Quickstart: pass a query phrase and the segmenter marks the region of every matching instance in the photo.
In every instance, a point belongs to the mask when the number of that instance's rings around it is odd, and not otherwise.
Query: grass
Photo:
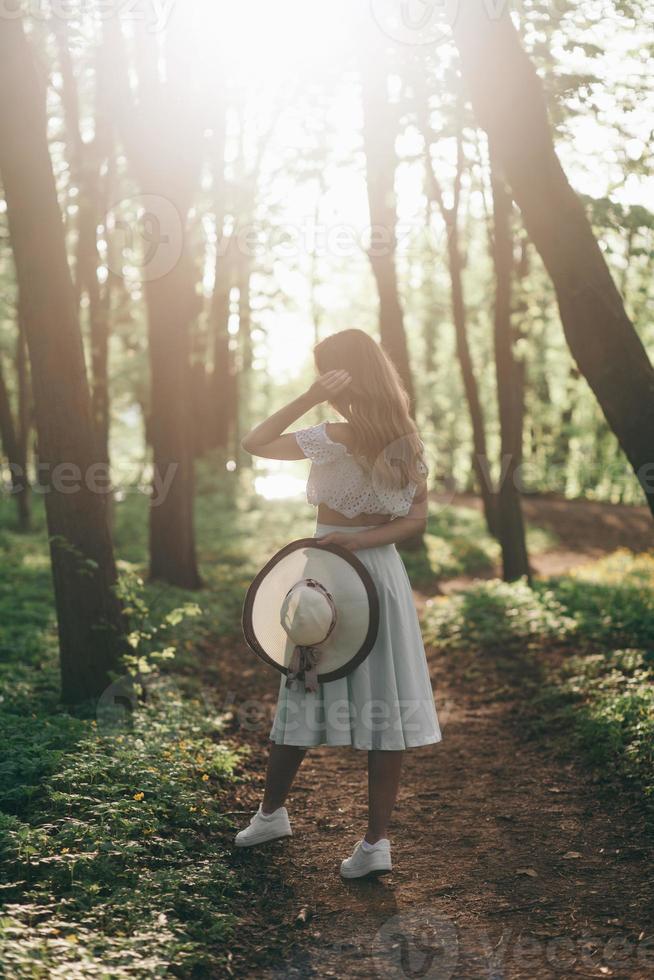
[[[566,658],[547,675],[551,685],[544,690],[540,700],[540,712],[556,711],[563,724],[572,722],[576,744],[592,765],[609,777],[622,776],[639,788],[654,817],[654,555],[635,555],[621,550],[553,583],[554,590],[577,625],[574,647]]]
[[[5,749],[0,762],[0,962],[7,975],[28,978],[211,976],[223,969],[240,908],[257,885],[247,868],[232,869],[227,854],[232,830],[225,801],[238,775],[239,751],[223,734],[220,666],[198,661],[198,651],[239,637],[243,594],[256,571],[284,542],[313,533],[314,519],[303,502],[263,501],[248,490],[249,479],[226,475],[208,461],[199,467],[196,517],[200,561],[205,587],[194,596],[166,586],[138,584],[146,572],[147,498],[130,492],[114,508],[114,534],[119,567],[137,644],[134,655],[148,698],[140,702],[129,679],[122,678],[101,700],[95,720],[73,716],[60,706],[56,629],[42,500],[35,499],[34,532],[24,536],[13,531],[13,501],[0,500],[0,733]],[[199,605],[199,616],[176,614],[191,598]],[[164,651],[175,658],[159,664],[153,654]]]
[[[463,651],[480,661],[488,656],[518,677],[531,699],[531,732],[551,737],[555,731],[567,751],[575,750],[608,782],[618,777],[633,786],[654,818],[654,556],[620,551],[569,574],[546,582],[537,582],[532,590],[523,582],[508,584],[496,580],[478,583],[462,594],[430,601],[425,612],[424,626],[427,639],[453,655]]]
[[[431,500],[425,540],[425,552],[402,551],[403,557],[409,574],[414,584],[427,588],[438,580],[463,576],[478,576],[491,575],[501,560],[501,551],[498,541],[489,534],[482,513],[469,507],[441,504]],[[527,546],[532,554],[538,553],[554,546],[557,540],[551,533],[535,526],[527,526]]]
[[[164,686],[161,694],[133,714],[130,730],[120,734],[98,730],[98,723],[36,712],[25,721],[3,712],[5,741],[10,738],[14,764],[25,764],[20,794],[3,792],[2,853],[4,910],[0,922],[0,959],[10,976],[48,977],[65,968],[65,976],[157,976],[173,965],[182,976],[219,964],[219,950],[235,924],[229,905],[236,889],[220,836],[226,821],[221,812],[221,789],[232,777],[237,756],[218,740],[221,719],[206,710],[206,705],[182,699]],[[42,730],[36,741],[30,733],[35,726]],[[30,763],[38,757],[38,772]]]
[[[115,506],[115,537],[122,580],[129,585],[132,627],[138,638],[135,660],[145,674],[146,701],[137,700],[133,687],[123,680],[100,704],[96,719],[78,718],[63,710],[58,700],[57,645],[43,509],[35,507],[35,531],[27,536],[14,533],[12,501],[0,501],[0,734],[5,750],[0,761],[0,962],[8,977],[211,977],[226,969],[226,948],[236,940],[239,909],[247,909],[263,879],[258,864],[232,866],[228,855],[231,832],[226,802],[243,773],[241,750],[224,735],[220,665],[198,654],[239,637],[243,594],[256,571],[284,542],[313,533],[314,517],[302,501],[263,501],[250,491],[247,476],[226,475],[216,462],[205,461],[198,471],[197,533],[204,588],[194,596],[165,586],[138,584],[146,571],[147,499],[131,493]],[[545,680],[533,691],[534,719],[560,718],[592,763],[624,773],[651,796],[654,791],[653,735],[654,561],[622,554],[531,590],[523,583],[483,582],[449,599],[434,599],[426,610],[427,637],[449,651],[498,658],[537,657]],[[434,585],[443,576],[488,573],[498,558],[497,545],[484,531],[481,514],[454,507],[430,514],[425,555],[403,552],[410,575]],[[541,531],[531,528],[532,545],[550,544]],[[197,616],[176,612],[191,600],[198,604]],[[159,664],[161,650],[175,657]],[[552,648],[565,655],[548,658]]]
[[[239,635],[242,595],[256,569],[294,533],[310,533],[312,523],[281,504],[263,505],[226,482],[211,481],[211,491],[198,500],[198,531],[205,588],[194,596],[163,586],[133,586],[144,571],[148,500],[137,494],[128,495],[115,509],[115,535],[121,575],[130,584],[131,624],[139,639],[138,664],[151,672],[146,677],[147,701],[141,703],[125,679],[102,699],[95,719],[75,718],[61,707],[51,579],[42,509],[36,506],[34,533],[14,534],[12,501],[0,501],[0,735],[5,746],[0,763],[0,963],[6,976],[35,978],[195,976],[215,976],[225,964],[240,905],[257,885],[246,868],[235,875],[228,858],[232,827],[224,813],[226,796],[238,775],[239,750],[223,736],[222,691],[201,675],[195,652],[198,643]],[[198,602],[201,614],[190,617],[174,611],[190,599]],[[162,645],[176,657],[159,668],[153,655]]]

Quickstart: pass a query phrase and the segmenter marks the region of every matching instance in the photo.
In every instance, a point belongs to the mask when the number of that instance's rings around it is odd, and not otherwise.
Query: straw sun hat
[[[252,650],[269,665],[288,675],[287,685],[302,684],[308,690],[315,690],[318,682],[325,683],[345,676],[361,663],[370,652],[376,640],[379,622],[379,599],[374,583],[367,568],[353,553],[335,544],[320,544],[316,538],[304,538],[289,543],[272,557],[256,576],[248,590],[243,607],[242,624],[246,641]]]

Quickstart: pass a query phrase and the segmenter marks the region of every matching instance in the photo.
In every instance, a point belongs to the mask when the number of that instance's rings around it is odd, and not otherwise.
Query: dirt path
[[[295,837],[263,848],[233,853],[232,862],[254,884],[232,959],[232,976],[272,978],[353,977],[525,980],[582,976],[640,980],[654,976],[654,844],[637,806],[617,794],[600,793],[589,774],[572,760],[561,762],[546,740],[526,740],[520,689],[522,667],[512,678],[488,663],[480,676],[466,658],[445,658],[430,650],[430,665],[444,737],[442,744],[408,752],[404,780],[392,831],[395,871],[379,881],[344,883],[338,875],[338,864],[364,832],[366,807],[365,752],[319,748],[310,752],[288,803]],[[251,813],[260,800],[268,732],[277,689],[277,679],[253,664],[240,673],[231,657],[217,657],[212,650],[213,680],[229,693],[233,711],[230,734],[252,746],[247,781],[234,796],[233,810]],[[309,918],[305,926],[294,924],[301,909]],[[247,817],[236,812],[233,819],[241,825]]]
[[[523,512],[527,521],[554,534],[558,540],[557,544],[539,554],[531,556],[532,569],[537,576],[545,577],[563,574],[571,568],[601,557],[619,548],[627,548],[635,552],[654,549],[654,524],[651,513],[646,506],[635,507],[594,501],[568,500],[555,496],[533,494],[523,497]],[[471,577],[460,576],[439,584],[444,595],[465,589],[472,581]],[[473,495],[461,494],[443,501],[481,511],[482,507],[480,499]],[[480,577],[490,578],[502,574],[499,566]],[[434,501],[443,500],[435,495]]]

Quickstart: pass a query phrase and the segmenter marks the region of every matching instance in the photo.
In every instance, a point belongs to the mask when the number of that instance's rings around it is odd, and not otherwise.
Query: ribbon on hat
[[[289,665],[286,683],[287,687],[293,689],[302,685],[305,691],[316,692],[318,685],[318,668],[321,652],[318,648],[318,644],[312,645],[296,645],[293,651]],[[331,621],[326,634],[321,643],[324,643],[334,629],[337,617],[336,607],[332,596],[321,583],[313,579],[307,578],[304,583],[313,588],[320,590],[327,600],[331,610]]]

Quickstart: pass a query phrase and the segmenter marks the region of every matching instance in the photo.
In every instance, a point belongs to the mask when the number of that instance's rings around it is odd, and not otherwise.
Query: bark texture
[[[167,32],[165,49],[166,79],[161,78],[157,40],[138,24],[135,44],[138,85],[136,98],[130,89],[120,25],[114,17],[105,22],[106,38],[114,57],[113,110],[134,176],[145,198],[145,213],[137,230],[144,242],[142,274],[147,311],[150,364],[150,408],[147,434],[152,447],[154,471],[149,523],[150,577],[182,588],[195,589],[201,586],[196,555],[193,511],[194,499],[194,451],[190,353],[190,326],[201,310],[190,243],[188,214],[200,173],[203,120],[200,107],[194,105],[188,83],[188,33],[182,20]],[[166,258],[168,248],[173,257],[172,268]]]
[[[0,441],[9,466],[11,478],[11,492],[17,503],[18,528],[22,531],[28,530],[30,525],[30,516],[29,497],[30,491],[27,475],[25,455],[21,453],[21,443],[18,430],[14,418],[9,393],[5,379],[2,362],[0,360]]]
[[[387,73],[383,49],[373,46],[362,51],[360,59],[362,92],[364,150],[366,161],[367,189],[371,223],[371,245],[368,253],[379,296],[379,327],[382,346],[395,364],[410,399],[411,413],[415,414],[415,397],[404,324],[403,311],[399,293],[396,265],[397,233],[397,215],[395,189],[396,154],[395,149],[397,122],[394,109],[390,106],[387,88]]]
[[[48,148],[44,92],[40,84],[34,58],[19,19],[0,19],[0,87],[3,92],[20,92],[20,97],[0,100],[0,168],[7,202],[11,243],[14,252],[26,338],[31,362],[40,462],[47,467],[51,487],[45,496],[61,654],[63,700],[73,703],[97,697],[110,682],[110,672],[117,669],[124,642],[125,623],[120,603],[115,593],[116,571],[107,520],[105,496],[90,482],[100,476],[94,469],[97,459],[81,334],[74,291],[66,254],[63,226]]]
[[[108,101],[111,68],[107,49],[99,44],[95,62],[95,123],[93,139],[85,144],[81,133],[78,90],[70,49],[69,26],[65,18],[53,18],[62,83],[62,97],[68,156],[72,183],[78,190],[78,228],[75,269],[75,289],[78,305],[85,294],[88,300],[88,321],[90,345],[90,364],[92,417],[100,456],[109,465],[110,403],[108,368],[109,346],[109,322],[113,273],[102,287],[97,273],[101,263],[98,247],[97,228],[109,208],[113,169],[111,157],[112,131]]]
[[[522,365],[515,360],[513,352],[512,299],[513,259],[513,240],[511,222],[512,200],[496,165],[491,163],[493,203],[493,224],[492,247],[496,284],[494,319],[494,344],[501,440],[501,472],[498,493],[498,533],[502,551],[503,576],[506,581],[512,581],[525,576],[531,578],[520,495],[517,479],[522,457],[524,390]]]

